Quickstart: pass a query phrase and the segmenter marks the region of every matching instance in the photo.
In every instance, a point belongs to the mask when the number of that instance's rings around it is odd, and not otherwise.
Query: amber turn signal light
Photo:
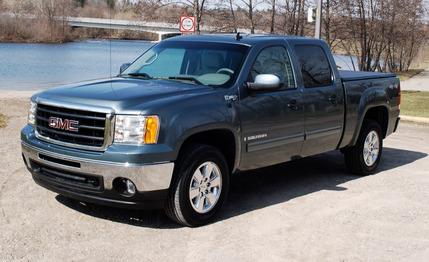
[[[158,116],[148,116],[146,117],[145,126],[144,143],[147,144],[156,144],[158,139],[160,123]]]

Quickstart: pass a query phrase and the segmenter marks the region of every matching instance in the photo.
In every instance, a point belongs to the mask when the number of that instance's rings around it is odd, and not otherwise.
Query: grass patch
[[[402,81],[409,79],[414,76],[424,71],[423,69],[410,69],[407,71],[396,72],[396,74],[400,79]]]
[[[3,128],[7,126],[7,120],[6,116],[0,113],[0,128]]]
[[[402,91],[401,100],[401,114],[409,116],[425,117],[429,117],[429,92],[411,91]]]

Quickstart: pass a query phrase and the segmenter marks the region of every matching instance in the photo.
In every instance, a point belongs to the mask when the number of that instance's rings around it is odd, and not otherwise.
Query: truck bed
[[[339,71],[339,74],[343,83],[344,89],[346,110],[345,119],[346,121],[343,138],[340,147],[348,146],[354,144],[359,133],[362,122],[362,118],[366,113],[368,106],[380,105],[387,104],[386,109],[387,120],[386,135],[391,134],[394,130],[396,120],[399,114],[399,102],[398,98],[399,90],[399,80],[394,73],[367,72],[361,71]]]
[[[339,74],[342,80],[345,81],[353,81],[378,78],[383,78],[396,77],[396,75],[392,73],[369,72],[363,71],[355,71],[339,70]]]

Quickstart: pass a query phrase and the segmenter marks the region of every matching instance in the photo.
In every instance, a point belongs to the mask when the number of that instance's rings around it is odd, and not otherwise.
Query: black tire
[[[169,194],[165,208],[166,215],[174,221],[183,225],[192,227],[204,225],[210,222],[219,211],[226,199],[229,189],[230,176],[228,166],[224,156],[219,150],[214,147],[206,145],[196,144],[190,146],[183,151],[176,162],[176,166],[174,172]],[[221,186],[220,195],[216,203],[211,210],[206,213],[199,213],[192,207],[189,195],[189,190],[192,177],[196,169],[201,165],[208,161],[215,163],[218,167],[221,173]]]
[[[376,121],[370,120],[364,120],[358,139],[355,146],[344,149],[344,154],[346,166],[349,171],[350,172],[356,175],[364,176],[372,174],[375,172],[378,166],[381,159],[383,146],[383,141],[382,130],[380,126]],[[377,158],[375,162],[371,165],[367,165],[364,159],[363,153],[364,149],[365,140],[368,134],[373,131],[377,133],[379,141],[379,149]]]

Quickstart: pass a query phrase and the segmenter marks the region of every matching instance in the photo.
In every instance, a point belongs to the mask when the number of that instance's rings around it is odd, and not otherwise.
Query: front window
[[[145,79],[162,79],[174,81],[179,81],[191,84],[217,86],[229,86],[234,82],[241,69],[242,63],[247,51],[248,47],[243,45],[220,43],[185,42],[177,41],[167,41],[154,46],[145,53],[139,58],[127,69],[120,75],[124,77],[137,77]]]
[[[258,55],[252,67],[250,74],[250,82],[254,82],[257,75],[262,74],[273,74],[279,77],[282,89],[295,88],[295,81],[293,72],[292,65],[290,58],[285,48],[281,46],[274,46],[263,49]]]

